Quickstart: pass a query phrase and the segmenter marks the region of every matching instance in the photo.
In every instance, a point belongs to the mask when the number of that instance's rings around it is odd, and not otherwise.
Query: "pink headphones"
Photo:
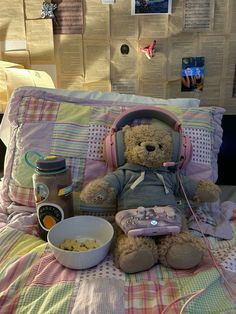
[[[127,110],[123,112],[117,117],[112,125],[109,133],[105,139],[104,146],[104,157],[106,161],[109,168],[114,169],[121,166],[125,163],[124,154],[124,145],[122,129],[125,125],[129,124],[136,119],[155,118],[167,124],[173,129],[172,134],[174,147],[173,148],[172,160],[165,163],[164,162],[164,166],[176,166],[180,169],[184,168],[187,164],[191,158],[192,154],[192,146],[189,138],[182,134],[181,122],[178,119],[173,113],[165,109],[159,107],[151,106],[139,106]]]

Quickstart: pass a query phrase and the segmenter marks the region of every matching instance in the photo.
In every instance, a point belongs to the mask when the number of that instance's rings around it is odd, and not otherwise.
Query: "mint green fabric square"
[[[187,306],[185,310],[185,314],[205,314],[230,313],[235,308],[227,296],[226,288],[224,286],[221,282],[217,269],[212,268],[212,270],[208,269],[207,272],[205,271],[198,272],[195,276],[194,273],[192,276],[181,278],[175,280],[178,293],[179,293],[179,297],[187,295],[195,292],[200,289],[205,288],[205,290],[198,296],[191,301]],[[184,303],[187,299],[181,301]]]
[[[89,124],[90,118],[91,107],[89,106],[73,104],[65,103],[61,103],[58,111],[57,120],[58,123],[63,122],[67,122],[71,123],[82,124],[84,125]]]
[[[19,301],[17,305],[16,314],[29,313],[45,314],[46,313],[69,313],[73,290],[75,285],[71,283],[63,283],[61,284],[54,285],[50,287],[46,286],[45,287],[41,286],[29,286],[24,288],[21,294]]]

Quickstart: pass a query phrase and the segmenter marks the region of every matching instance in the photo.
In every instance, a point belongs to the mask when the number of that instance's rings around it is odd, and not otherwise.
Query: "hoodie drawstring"
[[[130,187],[133,191],[135,189],[137,185],[141,183],[144,179],[145,175],[145,171],[142,171],[140,176],[136,179]],[[169,192],[168,188],[167,188],[165,183],[164,178],[162,175],[156,172],[154,172],[155,174],[161,182],[163,184],[165,193],[168,194],[169,194]]]

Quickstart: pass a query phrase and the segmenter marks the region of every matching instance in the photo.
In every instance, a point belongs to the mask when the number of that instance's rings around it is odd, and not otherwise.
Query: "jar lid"
[[[66,163],[65,158],[58,157],[53,155],[50,155],[43,158],[38,159],[36,163],[37,167],[37,170],[40,171],[44,172],[47,171],[59,171],[65,169],[66,169]]]

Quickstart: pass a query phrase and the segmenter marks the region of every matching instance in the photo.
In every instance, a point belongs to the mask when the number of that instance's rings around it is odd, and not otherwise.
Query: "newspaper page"
[[[61,88],[77,88],[83,86],[81,85],[84,81],[84,67],[83,50],[83,46],[82,35],[77,34],[71,35],[61,34],[63,35],[55,35],[55,53],[57,73],[57,86]]]
[[[112,81],[112,91],[114,92],[128,94],[138,94],[139,87],[139,83],[137,79],[115,79],[113,80]]]
[[[215,1],[213,0],[184,0],[184,28],[183,26],[184,31],[198,32],[207,31],[212,31],[213,29],[214,15],[214,11]]]
[[[178,34],[183,31],[183,0],[172,1],[172,11],[175,13],[168,16],[168,35],[170,36],[176,34]]]
[[[214,32],[220,33],[224,33],[228,32],[228,25],[229,17],[228,15],[230,11],[227,10],[225,1],[219,0],[215,0],[214,19],[214,24],[213,28]],[[232,3],[234,2],[232,1],[231,1]]]
[[[228,15],[226,17],[226,22],[227,20],[229,25],[228,29],[228,32],[233,33],[235,34],[236,32],[236,17],[235,19],[236,13],[236,1],[233,0],[229,2]]]
[[[156,47],[154,52],[151,58],[148,58],[143,52],[141,55],[139,65],[140,70],[139,71],[139,75],[141,80],[151,80],[155,82],[162,82],[160,83],[166,82],[167,78],[167,39],[162,39],[158,38],[160,39],[156,39]],[[152,39],[143,39],[139,41],[139,48],[140,50],[147,45],[150,41],[151,43]]]
[[[193,91],[186,93],[181,92],[181,78],[179,77],[174,80],[170,81],[167,82],[167,85],[166,98],[183,98],[185,97],[194,98],[197,93]]]
[[[110,18],[111,24],[110,26],[111,38],[124,38],[128,39],[129,38],[138,39],[139,33],[138,17],[136,16],[131,16],[130,14],[131,6],[131,2],[127,0],[125,1],[117,1],[114,5],[110,6]]]
[[[85,24],[86,26],[84,32],[84,38],[109,38],[110,36],[110,11],[109,6],[105,5],[104,5],[100,2],[96,0],[90,0],[86,2],[86,7]]]
[[[224,35],[216,35],[208,36],[202,34],[200,37],[200,53],[205,56],[206,62],[206,74],[204,86],[204,90],[202,94],[201,100],[201,104],[210,105],[215,105],[224,106],[228,110],[232,112],[232,107],[235,107],[236,103],[232,97],[233,89],[234,75],[236,58],[235,54],[236,48],[236,40],[234,34],[226,36]]]
[[[102,2],[102,4],[114,4],[116,0],[101,0]]]
[[[3,60],[10,62],[15,62],[19,64],[23,65],[24,68],[30,68],[30,60],[29,51],[27,50],[9,50],[11,51],[6,51],[2,52],[2,56]]]
[[[200,55],[204,56],[206,61],[206,74],[210,79],[216,81],[214,82],[219,83],[219,81],[222,75],[224,67],[224,58],[226,42],[225,41],[225,36],[221,35],[211,35],[213,36],[202,35],[200,38],[199,46],[200,50]],[[213,54],[214,52],[214,56],[213,58]]]
[[[220,83],[216,84],[217,83],[213,80],[209,79],[206,78],[204,85],[204,90],[201,94],[201,98],[200,96],[201,101],[201,105],[214,106],[221,106],[222,104],[222,95],[221,90]]]
[[[8,40],[8,37],[5,37],[7,38],[3,41],[0,41],[0,54],[3,51],[8,51],[15,50],[13,51],[20,50],[26,50],[27,48],[27,46],[26,39],[20,40]],[[7,36],[7,34],[5,35]]]
[[[41,17],[42,6],[43,2],[42,0],[33,0],[35,1],[29,0],[24,0],[25,14],[26,19],[37,19]]]
[[[168,81],[172,81],[177,79],[179,78],[180,80],[181,72],[181,66],[182,58],[187,57],[194,56],[198,55],[198,38],[197,34],[192,34],[184,33],[184,34],[173,36],[172,37],[168,39],[168,49],[169,53],[168,60],[167,77]],[[203,55],[205,54],[200,54]]]
[[[206,66],[206,73],[203,92],[201,94],[201,105],[222,105],[223,98],[225,93],[224,88],[225,81],[223,79],[222,81],[225,63],[224,56],[226,43],[224,35],[215,35],[209,36],[205,35],[201,35],[200,38],[199,45],[200,51],[200,55],[205,56]],[[231,90],[232,93],[232,87]]]
[[[235,107],[235,112],[236,110],[236,65],[235,67],[236,61],[236,57],[235,53],[236,49],[236,39],[235,34],[233,34],[228,37],[228,42],[225,46],[225,51],[223,72],[221,82],[221,88],[224,100],[224,107],[228,107],[226,108],[229,109],[228,105],[230,104]]]
[[[158,16],[138,16],[140,28],[140,34],[139,38],[144,38],[157,37],[167,37],[168,33],[168,15],[162,15]]]
[[[132,39],[128,40],[112,39],[111,42],[111,69],[112,91],[129,94],[134,94],[138,92],[138,68],[139,56],[138,41]]]
[[[110,80],[110,42],[105,40],[96,40],[84,39],[83,44],[84,42],[84,53],[85,75],[85,82],[91,82],[103,80]]]
[[[110,41],[111,49],[111,54],[110,58],[111,62],[111,78],[112,80],[132,78],[136,78],[138,75],[138,59],[139,55],[138,42],[137,40],[125,40],[113,39]]]
[[[82,34],[83,32],[83,0],[53,0],[53,4],[57,5],[57,7],[55,11],[54,10],[55,19],[53,24],[54,34]]]
[[[232,34],[227,36],[227,39],[225,39],[224,56],[223,66],[222,71],[222,85],[225,78],[226,79],[231,79],[232,83],[234,80],[235,69],[236,59],[236,53],[235,55],[236,47],[236,38],[235,34]],[[232,91],[231,91],[228,95],[232,94]]]
[[[0,24],[0,41],[5,41],[6,39],[12,41],[26,40],[25,39],[25,34],[24,13],[24,5],[23,0],[10,0],[12,1],[8,2],[5,0],[0,0],[1,13]]]
[[[231,70],[227,77],[223,79],[224,83],[221,84],[221,99],[220,106],[225,108],[228,115],[229,114],[236,114],[236,68],[235,63],[236,65],[235,54],[235,49],[234,52],[234,65],[231,64]],[[230,54],[233,55],[232,51]]]
[[[160,98],[166,98],[166,82],[157,82],[150,79],[151,80],[140,80],[139,83],[139,90],[138,94],[140,95],[153,97]]]
[[[111,90],[111,81],[109,80],[103,80],[99,81],[91,82],[87,83],[83,83],[82,86],[84,90],[93,90],[103,92],[110,92]]]
[[[54,63],[54,49],[53,36],[52,23],[51,19],[42,19],[38,20],[25,20],[26,25],[27,43],[28,49],[30,53],[30,59],[32,64],[49,64]]]

